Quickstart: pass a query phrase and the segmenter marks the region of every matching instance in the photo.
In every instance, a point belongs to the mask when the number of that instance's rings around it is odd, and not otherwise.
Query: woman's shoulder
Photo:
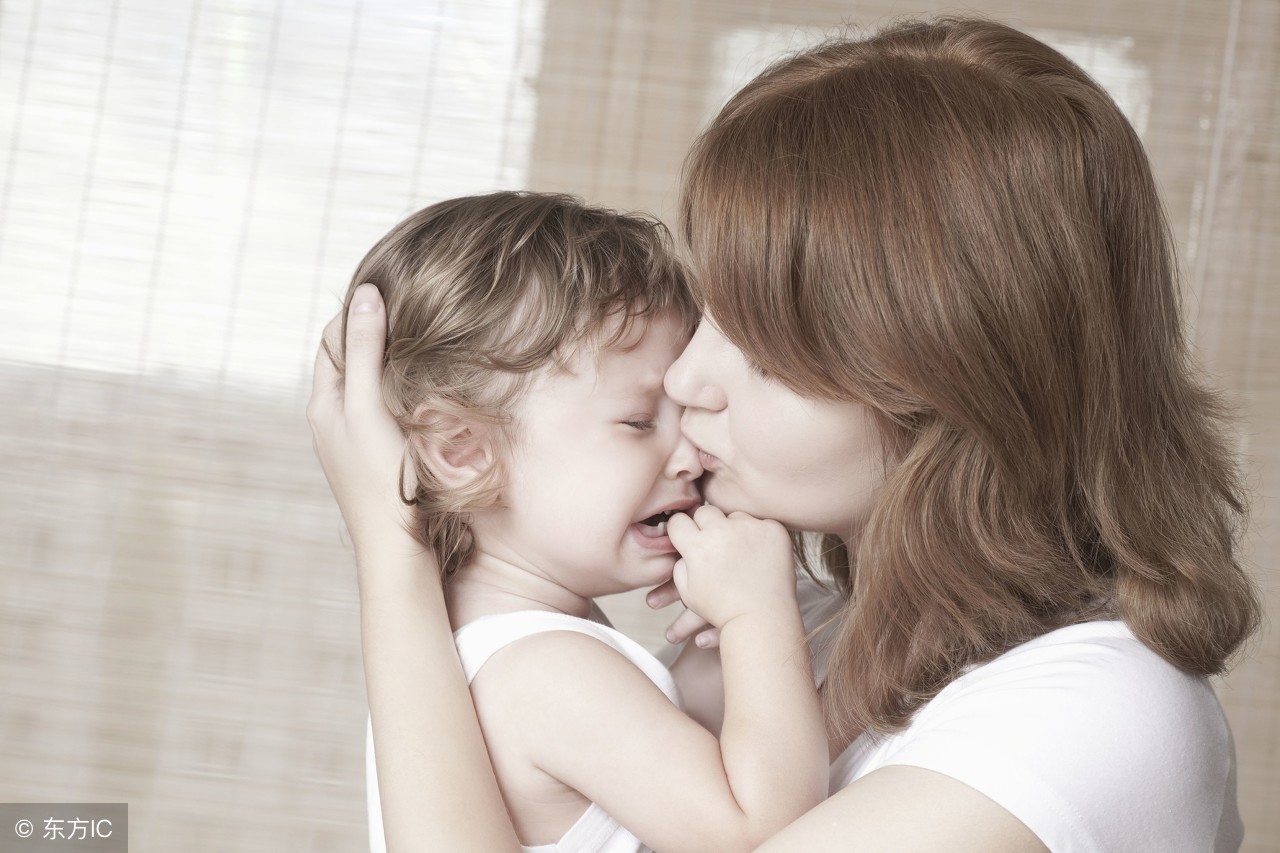
[[[1227,721],[1208,681],[1180,671],[1142,643],[1123,622],[1101,621],[1069,626],[1041,636],[961,675],[919,711],[906,730],[892,735],[859,739],[833,771],[833,783],[844,784],[888,764],[908,764],[941,772],[974,787],[1015,814],[1055,850],[1054,839],[1093,839],[1097,846],[1068,844],[1060,849],[1123,849],[1115,844],[1135,832],[1173,844],[1158,849],[1212,849],[1216,833],[1229,831],[1235,816],[1234,752]]]
[[[1041,746],[1049,739],[1071,751],[1095,748],[1138,768],[1168,767],[1168,737],[1177,736],[1179,756],[1187,760],[1213,761],[1229,747],[1230,733],[1220,705],[1207,679],[1180,671],[1137,638],[1123,621],[1096,621],[1066,627],[1036,638],[962,674],[921,710],[910,727],[922,736],[936,726],[950,728],[958,718],[977,717],[999,726],[1005,740],[1022,738]]]
[[[1033,671],[1039,676],[1052,671],[1058,678],[1079,681],[1080,686],[1116,679],[1139,679],[1146,687],[1201,692],[1205,681],[1180,670],[1143,643],[1122,620],[1088,621],[1051,631],[1013,648],[991,661],[972,667],[947,687],[947,692],[963,693],[977,685],[1028,675]]]
[[[1091,621],[1061,628],[1021,644],[989,662],[970,668],[939,694],[940,704],[1014,688],[1028,700],[1039,700],[1038,692],[1025,689],[1034,684],[1054,693],[1063,689],[1080,701],[1113,713],[1124,712],[1126,704],[1135,703],[1148,712],[1155,702],[1184,711],[1196,709],[1221,713],[1207,680],[1179,670],[1136,637],[1124,621]]]

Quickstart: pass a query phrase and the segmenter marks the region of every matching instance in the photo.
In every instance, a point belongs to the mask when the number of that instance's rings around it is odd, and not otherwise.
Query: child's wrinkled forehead
[[[619,309],[589,326],[582,326],[575,336],[558,349],[554,357],[555,365],[559,370],[575,373],[594,364],[604,357],[631,352],[643,343],[646,335],[656,326],[668,327],[684,325],[675,310],[669,309],[649,314],[632,313]],[[685,338],[691,336],[692,328],[685,332]]]
[[[556,353],[554,360],[538,373],[549,378],[570,376],[594,377],[597,383],[615,373],[610,368],[620,362],[642,357],[647,361],[643,368],[631,367],[625,373],[626,378],[644,374],[643,385],[655,384],[650,374],[657,373],[657,384],[661,385],[661,376],[674,360],[674,355],[650,353],[650,348],[642,346],[650,334],[677,341],[681,347],[689,340],[692,331],[675,310],[667,309],[654,314],[630,315],[623,311],[611,314],[593,328],[585,329]]]

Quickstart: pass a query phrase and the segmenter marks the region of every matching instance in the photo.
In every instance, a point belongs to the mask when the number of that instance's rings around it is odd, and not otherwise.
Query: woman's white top
[[[861,736],[831,765],[831,793],[889,764],[916,766],[947,775],[982,793],[1018,818],[1054,853],[1150,852],[1236,853],[1243,840],[1243,828],[1237,808],[1234,744],[1222,710],[1207,680],[1182,673],[1142,644],[1122,622],[1102,621],[1067,627],[1037,638],[962,674],[919,711],[905,730],[889,736]],[[582,628],[625,653],[677,702],[670,676],[652,656],[618,632],[587,621]],[[798,599],[807,630],[817,630],[842,608],[842,601],[807,578],[799,580]],[[580,846],[527,848],[540,851],[637,849],[607,847],[607,836],[584,838],[593,825],[610,826],[608,817],[593,805],[565,839]],[[371,850],[385,853],[370,738],[367,754]],[[825,678],[830,647],[839,622],[829,622],[812,639],[812,663],[819,683]],[[469,679],[479,668],[478,657],[458,644]]]
[[[493,654],[517,640],[537,634],[558,631],[568,631],[588,635],[618,651],[647,676],[677,707],[683,707],[675,682],[667,668],[639,644],[609,626],[565,614],[540,611],[524,611],[483,617],[467,624],[454,633],[455,643],[469,684]],[[592,802],[568,831],[554,844],[522,847],[528,853],[637,853],[646,849],[636,837],[622,827],[599,806]],[[382,821],[371,723],[367,728],[366,763],[370,849],[374,853],[387,853]]]
[[[947,775],[984,794],[1018,818],[1054,853],[1157,851],[1161,853],[1235,853],[1243,841],[1243,828],[1237,808],[1234,746],[1223,711],[1208,681],[1179,671],[1139,641],[1122,621],[1099,621],[1062,628],[1019,646],[988,663],[969,669],[919,710],[906,730],[889,736],[860,736],[831,766],[831,793],[887,765],[912,765]],[[838,610],[841,604],[808,580],[802,581],[800,599],[808,627],[816,627]],[[814,675],[824,679],[833,625],[817,638]]]

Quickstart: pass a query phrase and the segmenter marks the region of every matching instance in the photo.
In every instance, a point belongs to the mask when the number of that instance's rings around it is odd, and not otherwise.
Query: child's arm
[[[721,533],[746,535],[725,561],[736,562],[733,601],[710,609],[712,621],[738,609],[731,618],[721,619],[726,689],[726,712],[720,741],[674,706],[635,666],[605,644],[577,634],[558,632],[527,638],[495,655],[473,680],[472,689],[494,753],[516,748],[530,757],[537,767],[597,803],[648,846],[665,851],[745,850],[754,848],[825,798],[827,784],[827,752],[819,706],[807,663],[805,637],[795,602],[792,554],[788,537],[778,526],[748,518]],[[690,572],[709,582],[717,570],[703,565],[703,554],[695,547]],[[702,537],[696,529],[672,536],[687,544]],[[690,594],[701,603],[699,590]]]
[[[370,711],[378,749],[378,775],[389,850],[503,851],[519,848],[495,780],[453,642],[436,564],[405,530],[405,508],[395,495],[405,440],[380,398],[381,359],[386,317],[376,289],[365,286],[356,295],[346,329],[347,379],[343,388],[325,352],[317,354],[314,389],[308,410],[316,451],[355,545],[361,604],[362,642]],[[336,341],[339,317],[324,332],[327,341]],[[355,310],[359,304],[372,304],[370,312]]]
[[[681,555],[673,576],[684,603],[720,630],[719,658],[723,676],[724,712],[720,741],[739,803],[770,802],[778,812],[798,817],[826,797],[829,766],[826,730],[810,666],[805,628],[797,605],[793,550],[785,527],[738,512],[727,516],[712,505],[700,507],[692,516],[678,515],[668,521],[668,533]]]
[[[672,645],[658,652],[657,656],[669,669],[680,691],[685,711],[718,736],[723,722],[724,708],[724,692],[719,647],[719,632],[693,611],[681,607],[681,612],[667,629],[667,639]],[[796,597],[806,632],[811,664],[817,684],[821,684],[820,669],[825,673],[825,663],[839,626],[832,618],[844,604],[844,600],[835,590],[823,585],[806,573],[796,577]],[[652,609],[661,609],[681,600],[673,580],[650,591],[645,600]]]
[[[722,729],[725,710],[725,696],[722,667],[718,648],[700,648],[691,640],[682,648],[668,667],[679,690],[687,714],[718,738]]]
[[[724,693],[718,631],[694,612],[684,607],[665,632],[669,645],[656,653],[656,657],[668,668],[679,690],[685,712],[718,738],[724,717]],[[679,593],[672,579],[649,591],[645,601],[649,608],[659,610],[680,601]]]

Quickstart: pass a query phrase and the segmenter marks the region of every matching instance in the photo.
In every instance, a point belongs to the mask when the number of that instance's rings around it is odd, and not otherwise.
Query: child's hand
[[[322,347],[316,356],[313,390],[306,414],[312,429],[314,448],[358,552],[363,546],[394,538],[410,519],[409,508],[398,498],[399,480],[406,444],[403,434],[381,398],[382,353],[386,332],[386,316],[380,293],[371,285],[362,285],[355,295],[347,321],[345,348],[345,382],[341,381],[334,366]],[[338,348],[342,317],[337,315],[324,330],[324,339],[332,349]]]
[[[708,649],[719,648],[719,631],[698,614],[684,606],[674,581],[670,579],[647,592],[646,603],[649,608],[659,610],[681,601],[682,606],[679,613],[665,631],[665,637],[668,643],[678,645],[687,641],[692,637],[698,647]]]
[[[698,507],[692,517],[677,513],[668,522],[668,534],[682,558],[675,565],[673,580],[686,606],[717,628],[722,628],[731,620],[746,613],[783,607],[795,608],[795,571],[791,540],[785,528],[777,522],[757,519],[743,512],[735,512],[727,516],[712,505]]]

